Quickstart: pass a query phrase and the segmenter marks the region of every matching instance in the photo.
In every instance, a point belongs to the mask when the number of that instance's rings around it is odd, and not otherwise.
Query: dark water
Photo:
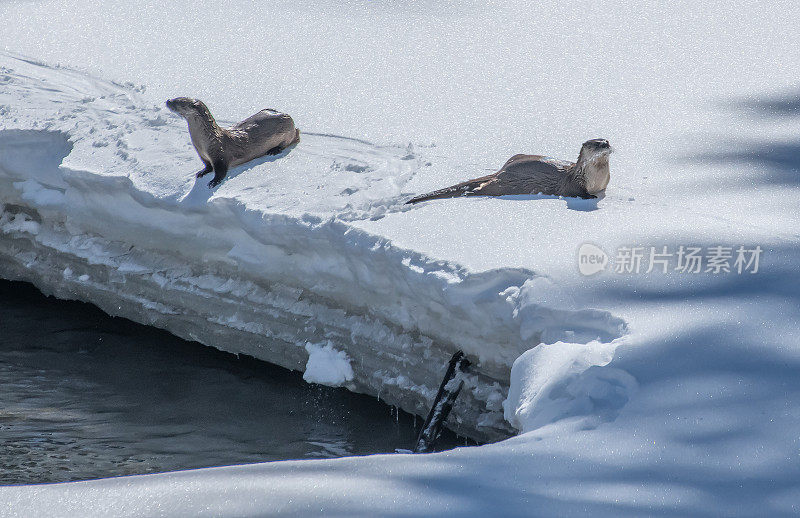
[[[66,481],[275,460],[323,458],[411,449],[422,421],[385,405],[374,398],[303,382],[301,375],[253,359],[226,354],[123,319],[109,317],[90,305],[47,298],[30,285],[0,281],[0,484],[21,484]],[[439,442],[442,449],[464,444],[451,433]]]

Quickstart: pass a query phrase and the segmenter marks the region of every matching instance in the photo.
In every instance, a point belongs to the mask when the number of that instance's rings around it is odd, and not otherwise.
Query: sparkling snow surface
[[[459,345],[492,374],[466,390],[492,420],[504,417],[523,434],[496,444],[425,456],[401,455],[255,465],[62,485],[0,489],[7,515],[256,515],[265,514],[376,515],[776,515],[796,513],[800,495],[800,430],[799,219],[800,120],[797,82],[800,52],[796,2],[706,2],[569,4],[404,2],[385,6],[371,2],[249,5],[188,2],[144,8],[133,2],[3,2],[1,44],[7,51],[89,72],[26,63],[9,54],[0,57],[0,174],[3,202],[24,208],[5,211],[1,221],[5,272],[36,275],[37,283],[64,296],[93,296],[117,282],[112,274],[148,276],[138,299],[128,298],[142,320],[187,335],[200,324],[297,343],[291,362],[303,370],[309,355],[304,345],[330,339],[349,357],[357,389],[402,393],[407,408],[425,400],[425,382],[357,365],[354,353],[378,344],[422,370]],[[594,202],[532,197],[445,200],[404,207],[407,197],[494,171],[514,153],[539,153],[574,161],[583,139],[606,137],[615,148],[607,196]],[[191,177],[200,166],[181,122],[160,106],[177,94],[202,97],[221,121],[234,122],[266,106],[291,113],[303,133],[300,145],[286,154],[239,167],[213,194]],[[577,250],[589,241],[613,256],[620,246],[762,247],[757,274],[602,273],[587,278],[578,273]],[[216,297],[242,302],[239,313],[186,315],[185,309]],[[67,252],[86,265],[56,272],[63,291],[49,272]],[[286,282],[278,293],[245,282],[258,277]],[[299,315],[312,316],[319,331],[297,334]],[[173,296],[181,288],[186,299],[157,300],[157,281]],[[180,261],[161,252],[181,242]],[[52,251],[52,262],[35,254],[40,246]],[[224,281],[232,272],[243,277],[242,284]],[[145,85],[145,91],[105,80]]]

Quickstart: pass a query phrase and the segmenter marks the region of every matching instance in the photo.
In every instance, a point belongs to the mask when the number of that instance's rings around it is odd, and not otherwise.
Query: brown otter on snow
[[[199,100],[185,97],[180,97],[166,101],[167,108],[187,120],[191,141],[206,167],[195,175],[199,178],[213,171],[215,175],[208,185],[212,188],[217,186],[223,180],[229,169],[265,155],[277,154],[299,141],[299,132],[290,116],[271,109],[265,109],[229,128],[221,128],[216,122],[205,104]]]
[[[415,197],[405,203],[411,204],[433,199],[480,195],[485,196],[494,196],[528,194],[540,194],[570,197],[593,198],[607,187],[610,177],[608,157],[612,150],[606,139],[593,139],[583,143],[576,163],[559,160],[539,155],[530,155],[518,154],[509,159],[498,172]]]

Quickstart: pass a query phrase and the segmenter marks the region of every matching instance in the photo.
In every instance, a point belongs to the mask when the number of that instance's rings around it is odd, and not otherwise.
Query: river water
[[[67,481],[276,460],[325,458],[387,452],[412,448],[421,420],[366,396],[303,382],[301,375],[254,359],[223,353],[123,319],[109,317],[91,305],[47,298],[30,285],[0,281],[0,484],[23,484]],[[439,446],[444,449],[464,443],[450,433],[443,436]]]

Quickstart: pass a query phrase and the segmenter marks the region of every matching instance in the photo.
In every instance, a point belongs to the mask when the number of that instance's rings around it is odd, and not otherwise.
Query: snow
[[[613,348],[599,342],[576,344],[558,342],[550,345],[543,344],[524,353],[515,361],[511,373],[511,386],[508,397],[504,402],[505,418],[520,431],[532,431],[554,422],[578,416],[588,417],[582,426],[596,426],[591,420],[611,421],[615,418],[618,410],[626,404],[636,391],[637,385],[636,379],[622,369],[604,368],[613,358]]]
[[[511,365],[520,354],[542,342],[611,342],[626,335],[627,322],[606,311],[576,304],[535,269],[499,267],[489,271],[471,271],[454,260],[445,261],[402,247],[358,224],[389,219],[389,215],[421,213],[404,205],[403,188],[431,161],[406,146],[379,146],[363,141],[301,129],[304,146],[231,169],[223,185],[213,191],[194,176],[198,159],[188,140],[185,123],[160,105],[150,105],[130,88],[9,55],[2,59],[10,81],[0,100],[10,107],[7,125],[0,130],[0,199],[13,221],[0,228],[10,249],[2,275],[36,283],[44,292],[91,301],[108,312],[167,329],[180,336],[236,353],[246,353],[289,368],[304,370],[310,361],[306,344],[326,342],[353,360],[350,389],[371,394],[420,415],[427,413],[449,357],[459,349],[476,359],[477,368],[455,409],[452,427],[470,437],[496,441],[513,433],[496,401],[505,398]],[[50,272],[67,267],[76,274],[53,281]],[[18,218],[28,218],[35,232],[24,232]],[[17,99],[26,99],[26,108],[20,109]]]
[[[307,343],[305,347],[309,355],[303,375],[303,379],[308,382],[321,384],[329,386],[341,386],[353,379],[353,371],[348,358],[344,352],[335,350],[329,341],[326,345]]]
[[[701,10],[692,2],[540,3],[333,3],[178,3],[141,9],[140,4],[48,0],[0,3],[4,27],[0,60],[0,271],[3,277],[31,280],[48,293],[91,301],[104,309],[216,346],[306,371],[310,342],[346,355],[353,372],[347,386],[425,415],[452,351],[460,347],[476,365],[450,418],[453,428],[489,439],[521,433],[496,444],[425,456],[399,455],[254,465],[60,485],[0,489],[10,515],[255,515],[267,513],[333,515],[786,515],[797,513],[800,337],[797,265],[799,261],[797,67],[800,51],[796,2],[713,1]],[[582,140],[605,137],[613,144],[610,186],[601,200],[575,201],[542,196],[458,199],[404,206],[409,197],[494,171],[513,153],[540,153],[574,161]],[[161,106],[165,99],[179,95],[201,97],[221,121],[236,122],[266,106],[291,113],[302,133],[301,144],[286,154],[236,168],[214,193],[191,176],[200,167],[184,124]],[[611,269],[621,247],[721,246],[763,248],[758,274],[616,273]],[[586,277],[578,271],[578,252],[587,242],[611,258],[607,270]]]

